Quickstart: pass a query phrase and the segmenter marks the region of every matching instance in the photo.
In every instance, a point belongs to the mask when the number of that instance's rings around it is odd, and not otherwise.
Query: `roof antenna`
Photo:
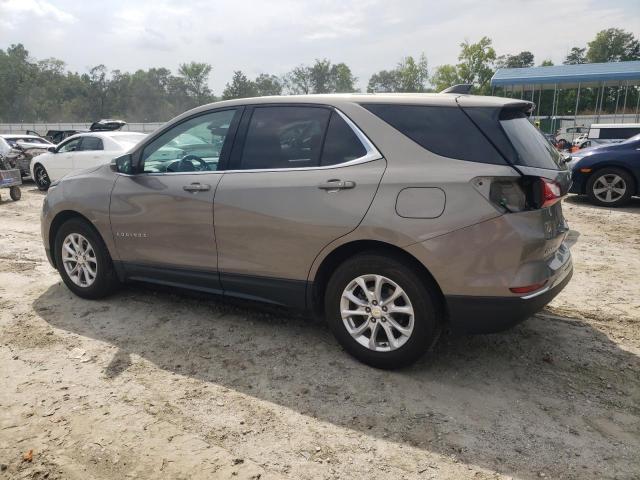
[[[443,94],[444,93],[467,94],[469,94],[471,89],[474,86],[471,84],[457,84],[443,90],[439,93]]]

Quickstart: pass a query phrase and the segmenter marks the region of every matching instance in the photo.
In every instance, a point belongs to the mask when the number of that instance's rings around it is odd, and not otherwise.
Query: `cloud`
[[[404,56],[425,53],[432,69],[443,63],[456,63],[462,40],[476,41],[485,35],[491,38],[498,55],[528,50],[534,53],[537,64],[548,57],[559,64],[572,46],[585,46],[599,30],[615,26],[639,34],[640,3],[636,0],[541,0],[534,2],[523,0],[461,0],[448,2],[419,0],[271,0],[212,1],[208,0],[111,0],[107,2],[77,2],[73,0],[0,0],[0,49],[21,41],[35,58],[57,57],[67,62],[70,68],[82,71],[103,62],[108,68],[133,71],[140,68],[165,67],[176,71],[179,64],[193,60],[212,63],[211,87],[219,95],[235,70],[241,69],[249,76],[265,73],[283,74],[294,66],[323,58],[349,65],[364,89],[370,75],[382,69],[390,69]]]
[[[0,3],[0,23],[10,29],[15,29],[30,22],[34,17],[38,19],[45,20],[53,24],[57,23],[68,24],[72,23],[76,20],[73,15],[55,6],[50,2],[42,0],[2,0]]]

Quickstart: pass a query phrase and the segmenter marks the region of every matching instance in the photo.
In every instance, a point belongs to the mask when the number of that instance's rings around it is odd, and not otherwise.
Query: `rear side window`
[[[558,170],[562,162],[562,155],[551,144],[537,128],[532,124],[523,112],[516,110],[504,110],[500,115],[500,122],[516,153],[516,164],[525,166],[548,169],[553,169]]]
[[[436,154],[447,157],[462,160],[494,164],[506,164],[500,155],[459,107],[424,106],[387,104],[363,104],[362,106],[373,113],[424,148]]]
[[[80,151],[90,151],[103,150],[103,143],[101,139],[97,137],[87,136],[82,137],[82,141],[80,145]]]
[[[630,128],[599,128],[599,136],[595,136],[592,138],[609,139],[626,139],[640,133],[640,128],[636,128],[632,127]],[[592,130],[596,130],[595,128]]]
[[[256,107],[250,121],[240,163],[240,169],[265,169],[298,168],[318,166],[320,161],[323,138],[332,112],[326,108],[282,106],[282,107]]]
[[[340,115],[333,111],[329,124],[322,152],[321,165],[333,165],[350,161],[366,155],[366,150],[354,132]]]

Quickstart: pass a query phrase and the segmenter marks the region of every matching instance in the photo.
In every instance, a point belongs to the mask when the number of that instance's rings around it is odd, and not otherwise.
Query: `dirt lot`
[[[13,204],[4,190],[0,213],[0,478],[96,479],[109,478],[286,478],[291,479],[376,478],[640,478],[640,201],[615,212],[594,207],[574,197],[565,201],[565,213],[573,230],[575,274],[572,282],[547,310],[502,335],[453,338],[446,335],[433,352],[409,370],[381,372],[357,363],[339,348],[324,325],[298,315],[132,285],[106,301],[85,301],[71,295],[45,259],[39,232],[39,211],[43,194],[25,184],[22,201]]]

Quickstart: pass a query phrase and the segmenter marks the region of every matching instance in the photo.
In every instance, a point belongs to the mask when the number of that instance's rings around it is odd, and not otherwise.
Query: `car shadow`
[[[460,462],[523,478],[537,477],[540,472],[565,478],[602,478],[598,469],[605,463],[626,474],[638,470],[637,453],[640,449],[640,358],[611,341],[604,333],[580,321],[543,313],[502,334],[468,337],[444,336],[434,350],[411,368],[395,371],[376,370],[357,362],[340,349],[323,322],[312,321],[305,315],[245,303],[132,284],[119,293],[103,301],[86,301],[71,295],[61,282],[52,286],[32,303],[35,312],[53,327],[116,346],[118,351],[104,368],[105,380],[126,373],[136,354],[162,369],[207,383],[215,384],[369,436],[443,455]]]
[[[616,211],[630,213],[640,213],[640,197],[632,197],[626,205],[622,207],[606,207],[593,204],[586,195],[569,195],[563,200],[565,202],[576,205],[584,206],[590,208],[602,210]]]

